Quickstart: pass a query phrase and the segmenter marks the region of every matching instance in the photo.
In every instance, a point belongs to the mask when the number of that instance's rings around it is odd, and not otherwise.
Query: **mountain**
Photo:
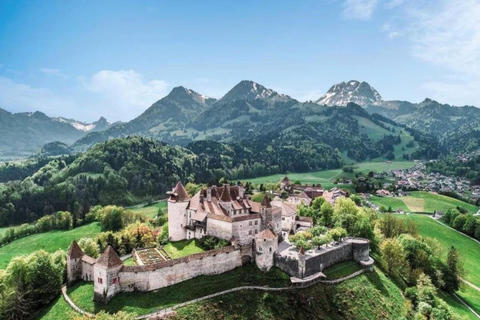
[[[406,101],[384,101],[365,106],[366,110],[371,113],[377,113],[398,123],[404,124],[411,128],[429,135],[437,137],[443,148],[448,151],[461,152],[467,150],[472,151],[480,148],[480,109],[472,106],[468,106],[458,107],[447,104],[443,104],[431,99],[427,98],[419,103],[413,103]]]
[[[73,145],[73,150],[78,151],[86,150],[93,144],[115,138],[137,135],[154,138],[168,143],[186,146],[197,141],[208,140],[229,143],[239,143],[260,155],[260,150],[266,150],[290,148],[290,154],[295,150],[311,150],[311,154],[335,154],[335,149],[341,152],[344,159],[359,161],[382,157],[391,159],[396,158],[422,157],[424,145],[436,145],[429,139],[422,140],[420,134],[385,118],[372,116],[357,104],[350,103],[343,107],[327,107],[312,103],[302,103],[286,95],[280,94],[257,83],[245,80],[237,84],[219,100],[209,99],[198,93],[183,87],[174,88],[170,94],[155,103],[138,117],[129,122],[111,126],[108,130],[88,134]],[[312,170],[311,161],[306,159],[299,160],[295,171]],[[332,160],[325,158],[326,163]]]
[[[96,121],[91,123],[87,123],[75,120],[76,119],[72,119],[61,117],[54,117],[53,119],[58,121],[61,122],[70,124],[72,126],[78,130],[86,132],[92,132],[101,131],[107,129],[111,124],[104,117],[100,117],[100,119]]]
[[[368,83],[355,80],[353,80],[346,82],[342,82],[334,85],[328,90],[326,94],[316,101],[317,104],[331,106],[345,106],[349,103],[352,102],[361,106],[364,106],[368,104],[373,104],[382,101],[381,95],[372,87]]]
[[[67,144],[71,144],[86,134],[86,131],[96,131],[101,130],[109,126],[108,122],[102,117],[96,122],[89,124],[70,119],[49,117],[43,113],[38,111],[36,112],[12,113],[0,108],[0,158],[6,159],[13,158],[26,157],[37,151],[44,145],[51,142],[58,141]]]
[[[256,100],[258,99],[274,101],[285,101],[292,100],[292,98],[286,95],[280,94],[259,84],[249,80],[243,80],[235,86],[226,94],[220,100],[220,102],[223,102],[239,100]]]

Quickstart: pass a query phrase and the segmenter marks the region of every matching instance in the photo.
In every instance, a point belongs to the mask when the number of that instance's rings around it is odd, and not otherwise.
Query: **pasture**
[[[303,184],[320,184],[325,188],[329,189],[336,186],[342,188],[346,186],[341,184],[335,185],[332,180],[344,177],[345,178],[353,178],[357,172],[358,173],[366,174],[371,171],[380,172],[398,169],[406,169],[414,166],[416,162],[410,161],[394,161],[389,163],[385,162],[367,162],[355,164],[354,172],[345,172],[341,169],[327,170],[302,173],[285,173],[249,179],[244,180],[254,184],[267,183],[278,183],[287,175],[292,182],[299,181]]]
[[[10,243],[0,248],[0,269],[5,269],[12,258],[16,256],[27,255],[38,250],[44,250],[48,252],[54,252],[61,249],[66,251],[74,239],[77,240],[83,237],[95,237],[101,230],[100,224],[97,221],[96,222],[70,230],[55,230],[43,233],[36,234],[21,238]]]

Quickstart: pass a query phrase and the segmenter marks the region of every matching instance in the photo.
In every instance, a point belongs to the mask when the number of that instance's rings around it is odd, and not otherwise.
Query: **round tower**
[[[274,255],[278,247],[278,238],[276,234],[269,229],[266,229],[256,235],[255,242],[255,247],[256,251],[255,256],[255,261],[258,268],[265,272],[270,270],[274,265]]]

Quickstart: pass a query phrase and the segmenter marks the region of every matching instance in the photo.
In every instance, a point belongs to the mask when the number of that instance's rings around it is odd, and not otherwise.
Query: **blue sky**
[[[124,1],[108,0],[92,1],[46,0],[38,1],[0,0],[0,107],[12,112],[40,110],[51,116],[64,116],[90,122],[103,115],[112,121],[132,119],[176,86],[182,85],[204,94],[219,98],[242,79],[253,80],[275,90],[301,100],[317,99],[335,83],[353,79],[367,81],[387,100],[399,99],[417,102],[429,97],[446,103],[480,105],[480,27],[477,21],[480,14],[480,0],[383,0],[249,1]]]

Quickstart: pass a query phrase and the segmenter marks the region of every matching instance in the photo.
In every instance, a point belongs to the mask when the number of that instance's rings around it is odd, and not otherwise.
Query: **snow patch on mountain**
[[[355,80],[352,80],[347,82],[343,82],[333,85],[326,94],[316,101],[317,104],[331,106],[345,106],[351,102],[355,103],[361,106],[365,106],[369,104],[375,104],[382,101],[381,95],[372,87],[368,83]]]

